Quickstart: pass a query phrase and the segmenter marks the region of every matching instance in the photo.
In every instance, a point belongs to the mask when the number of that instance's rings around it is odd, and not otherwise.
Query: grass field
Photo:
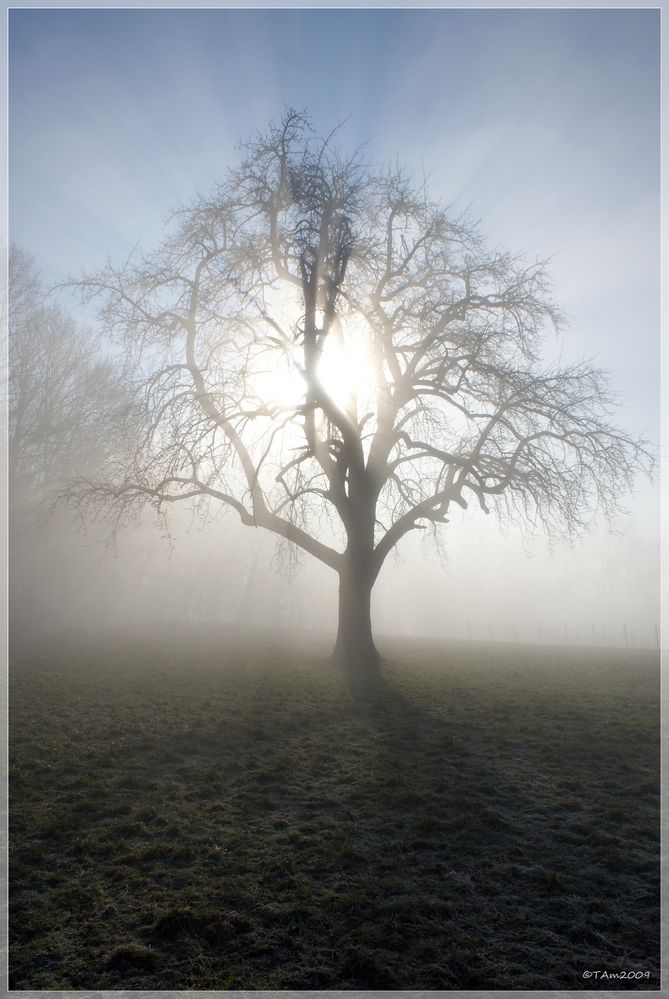
[[[650,652],[458,644],[387,643],[386,685],[375,699],[355,701],[320,653],[235,649],[234,644],[193,639],[66,650],[16,663],[10,668],[10,982],[13,989],[658,989],[659,934],[658,655]],[[648,972],[650,976],[604,984],[583,971]]]

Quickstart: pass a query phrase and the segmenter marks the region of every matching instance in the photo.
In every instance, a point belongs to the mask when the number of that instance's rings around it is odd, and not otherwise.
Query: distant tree
[[[168,503],[195,500],[204,516],[212,503],[229,506],[247,526],[266,529],[332,568],[339,576],[339,622],[334,656],[350,671],[374,673],[379,661],[371,629],[371,591],[386,557],[408,532],[447,524],[450,507],[470,504],[553,531],[578,532],[597,511],[610,516],[638,470],[649,470],[648,448],[609,423],[610,396],[604,374],[586,363],[563,367],[541,361],[545,331],[561,324],[544,265],[487,249],[474,224],[452,215],[396,167],[373,172],[358,156],[344,157],[330,138],[316,139],[304,114],[288,111],[280,123],[244,146],[245,158],[212,193],[175,212],[170,232],[154,254],[72,280],[86,300],[99,295],[104,328],[121,337],[133,376],[135,445],[97,476],[79,482],[70,495],[83,512],[112,510],[117,523],[147,502],[162,511]]]
[[[14,245],[10,250],[8,268],[8,353],[9,387],[8,397],[9,491],[17,511],[40,503],[54,487],[76,473],[80,474],[95,468],[115,443],[111,429],[112,415],[118,407],[123,382],[112,361],[101,356],[100,338],[77,328],[73,318],[60,307],[46,298],[34,258]]]
[[[11,246],[8,261],[8,463],[10,608],[14,625],[25,612],[30,618],[32,597],[37,586],[58,587],[58,578],[42,579],[50,563],[48,550],[58,546],[59,532],[51,519],[53,500],[66,481],[76,475],[91,474],[118,444],[116,435],[124,422],[119,419],[124,393],[123,380],[111,360],[100,357],[100,337],[78,330],[72,317],[46,297],[35,260],[21,248]],[[66,553],[72,536],[54,554],[61,572],[67,571]]]

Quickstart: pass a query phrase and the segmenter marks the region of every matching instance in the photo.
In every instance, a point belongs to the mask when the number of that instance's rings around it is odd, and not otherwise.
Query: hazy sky
[[[348,148],[364,143],[371,163],[396,158],[429,175],[432,192],[460,210],[468,206],[493,244],[539,256],[552,255],[557,298],[572,320],[560,349],[565,357],[595,356],[625,400],[618,420],[631,430],[659,439],[659,263],[660,19],[658,10],[250,10],[20,9],[10,11],[9,140],[11,238],[36,255],[47,281],[127,255],[137,242],[150,249],[169,210],[198,191],[206,191],[237,155],[234,145],[280,115],[284,104],[308,109],[321,133],[347,118],[340,139]],[[652,536],[657,530],[654,501],[645,491],[638,529]]]
[[[564,349],[570,355],[596,354],[627,398],[630,421],[637,430],[655,431],[659,416],[659,12],[650,10],[168,10],[10,10],[10,225],[12,238],[37,254],[48,278],[126,254],[138,240],[150,247],[170,207],[208,188],[235,155],[234,145],[280,114],[283,104],[308,109],[322,132],[348,117],[341,140],[352,147],[366,142],[370,162],[398,157],[430,175],[433,192],[460,208],[469,205],[493,243],[541,256],[557,254],[553,264],[559,298],[574,322]]]

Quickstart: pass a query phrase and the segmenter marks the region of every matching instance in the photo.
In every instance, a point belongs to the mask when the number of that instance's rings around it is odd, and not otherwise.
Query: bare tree
[[[125,391],[122,377],[111,360],[100,356],[100,338],[78,329],[70,315],[46,297],[35,260],[19,247],[11,246],[8,261],[8,465],[10,606],[13,640],[22,629],[36,629],[37,589],[58,590],[57,573],[67,573],[72,543],[73,524],[66,531],[63,519],[52,521],[53,498],[71,476],[93,473],[116,446]]]
[[[112,444],[111,417],[123,394],[123,382],[111,359],[101,356],[100,338],[78,329],[73,319],[58,305],[46,299],[35,260],[19,247],[11,246],[8,265],[9,308],[8,313],[8,360],[9,382],[8,419],[9,453],[9,493],[16,509],[42,502],[52,488],[74,474],[95,468]]]
[[[169,234],[155,254],[73,280],[86,299],[99,295],[104,328],[121,336],[133,375],[135,444],[100,476],[79,482],[71,496],[83,511],[113,508],[117,523],[148,501],[160,510],[177,501],[227,505],[250,527],[264,528],[334,569],[339,575],[339,619],[335,657],[351,670],[372,672],[379,662],[372,635],[370,606],[372,587],[389,552],[411,531],[446,524],[451,506],[471,504],[554,531],[578,532],[597,511],[610,516],[639,469],[649,469],[648,449],[609,423],[612,400],[603,373],[585,363],[561,368],[541,362],[545,332],[562,320],[551,298],[545,266],[488,249],[467,218],[454,218],[398,168],[374,172],[357,156],[343,157],[330,138],[316,139],[304,114],[288,111],[279,124],[243,147],[246,156],[213,193],[175,212]]]

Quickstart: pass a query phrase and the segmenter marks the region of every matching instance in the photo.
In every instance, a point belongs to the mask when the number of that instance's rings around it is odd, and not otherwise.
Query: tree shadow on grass
[[[634,794],[634,780],[629,755],[617,747],[615,726],[592,722],[597,701],[565,710],[566,704],[537,701],[533,689],[505,688],[503,674],[478,691],[471,711],[464,701],[415,696],[419,683],[406,694],[390,670],[352,690],[354,713],[369,726],[371,737],[363,788],[356,787],[355,801],[363,799],[374,821],[351,826],[351,841],[368,872],[367,923],[394,927],[383,944],[415,967],[427,962],[418,984],[435,988],[589,988],[582,969],[615,964],[616,954],[627,953],[631,962],[652,972],[658,966],[657,886],[657,846],[652,807],[637,820],[638,800],[628,814],[615,808],[616,796]],[[632,882],[643,905],[632,910],[624,904]],[[625,982],[627,988],[650,987],[647,978]],[[635,761],[641,776],[644,758]]]
[[[33,748],[29,726],[19,728],[29,780],[17,785],[14,874],[14,977],[17,987],[333,989],[584,988],[583,969],[614,966],[620,953],[636,968],[657,966],[656,845],[654,783],[647,774],[653,720],[642,700],[623,739],[614,699],[598,685],[554,696],[552,689],[537,693],[524,675],[515,686],[500,673],[450,668],[431,673],[390,661],[379,677],[353,692],[327,663],[294,656],[283,670],[264,657],[249,671],[243,662],[228,671],[163,669],[137,676],[78,673],[54,688],[46,669],[42,709],[56,719],[47,769],[40,770],[39,738]],[[36,712],[40,690],[27,673],[22,705],[38,734],[44,726]],[[37,926],[33,887],[41,877],[48,893]],[[46,914],[66,906],[78,916],[63,928]],[[48,975],[39,971],[45,954],[50,962]]]

